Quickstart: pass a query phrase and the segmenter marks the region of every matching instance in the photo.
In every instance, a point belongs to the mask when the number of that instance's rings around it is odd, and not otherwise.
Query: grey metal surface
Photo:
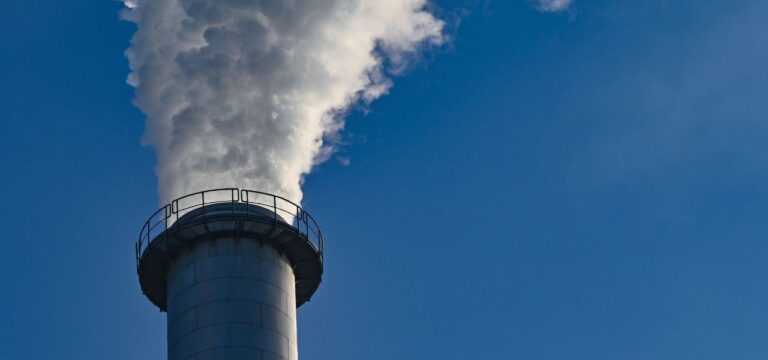
[[[230,237],[200,242],[177,256],[175,264],[168,271],[168,358],[173,360],[234,359],[277,359],[294,360],[298,358],[297,345],[295,280],[290,260],[264,241],[243,237],[237,239]]]
[[[166,280],[170,268],[180,253],[202,241],[227,237],[238,238],[245,237],[262,241],[273,246],[290,260],[296,280],[295,285],[296,303],[298,307],[308,301],[318,288],[322,278],[323,269],[322,236],[317,227],[320,242],[316,243],[310,239],[311,229],[303,231],[299,228],[290,224],[269,209],[233,198],[230,200],[186,207],[185,213],[153,238],[137,243],[137,270],[142,291],[162,311],[167,311],[167,297]],[[305,211],[299,209],[302,219],[311,219]],[[144,229],[151,228],[145,225],[141,235],[148,233]],[[179,209],[178,205],[168,207]]]
[[[137,271],[142,290],[149,300],[168,314],[168,357],[173,360],[235,359],[294,360],[298,359],[297,348],[296,308],[310,299],[321,282],[323,270],[323,243],[322,234],[315,220],[299,206],[277,196],[254,191],[233,189],[220,189],[192,194],[176,200],[157,211],[146,222],[136,244]]]

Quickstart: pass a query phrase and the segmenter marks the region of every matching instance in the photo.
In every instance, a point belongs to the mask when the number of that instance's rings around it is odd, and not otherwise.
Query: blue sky
[[[539,12],[526,0],[436,2],[446,18],[459,19],[450,43],[398,78],[391,92],[364,111],[351,112],[339,159],[322,165],[306,179],[304,204],[320,222],[326,236],[326,275],[316,298],[299,310],[300,354],[305,359],[759,359],[768,358],[768,262],[765,225],[768,171],[764,147],[768,136],[767,3],[763,1],[670,1],[576,0],[566,12]],[[132,89],[124,83],[129,70],[123,54],[134,28],[117,18],[117,2],[29,0],[4,4],[0,20],[0,190],[2,227],[0,261],[0,359],[165,359],[165,318],[140,294],[133,261],[133,245],[141,225],[157,204],[154,154],[141,144],[144,116],[131,106]]]

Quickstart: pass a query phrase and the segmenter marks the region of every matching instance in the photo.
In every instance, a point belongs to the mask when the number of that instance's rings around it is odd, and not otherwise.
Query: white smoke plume
[[[573,2],[573,0],[537,0],[536,8],[540,11],[547,12],[558,12],[567,10]]]
[[[343,111],[358,101],[369,102],[385,94],[391,86],[387,69],[399,69],[423,47],[442,43],[444,23],[428,12],[426,0],[125,0],[124,18],[137,24],[138,29],[127,52],[132,71],[128,80],[136,89],[135,104],[147,115],[147,132],[144,140],[156,150],[160,197],[163,202],[192,192],[219,187],[239,187],[272,192],[297,202],[302,200],[301,181],[314,164],[327,159],[333,145],[327,142],[343,128]]]

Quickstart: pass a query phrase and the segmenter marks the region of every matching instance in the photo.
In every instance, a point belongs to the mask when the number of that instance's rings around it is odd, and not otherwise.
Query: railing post
[[[231,201],[232,214],[236,213],[235,212],[235,200],[236,202],[235,195],[235,189],[231,189],[230,191]]]
[[[296,206],[296,226],[298,233],[301,233],[300,229],[301,221],[301,209],[298,205],[294,205]]]
[[[205,192],[204,190],[201,194],[202,204],[202,208],[203,216],[207,215],[207,212],[205,204]]]

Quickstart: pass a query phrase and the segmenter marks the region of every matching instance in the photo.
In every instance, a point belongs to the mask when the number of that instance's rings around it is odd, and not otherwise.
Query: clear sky
[[[541,12],[524,0],[453,1],[436,1],[443,17],[452,21],[452,42],[397,79],[390,94],[350,116],[341,154],[306,178],[304,204],[322,225],[326,237],[325,280],[312,302],[299,309],[299,346],[302,359],[765,359],[768,355],[768,246],[766,242],[768,105],[768,1],[576,0],[566,12]],[[144,116],[131,106],[132,89],[124,82],[129,69],[123,54],[134,28],[118,19],[119,2],[89,0],[4,2],[0,15],[0,246],[0,359],[165,359],[165,317],[140,294],[132,250],[143,220],[157,207],[154,154],[141,144]]]

